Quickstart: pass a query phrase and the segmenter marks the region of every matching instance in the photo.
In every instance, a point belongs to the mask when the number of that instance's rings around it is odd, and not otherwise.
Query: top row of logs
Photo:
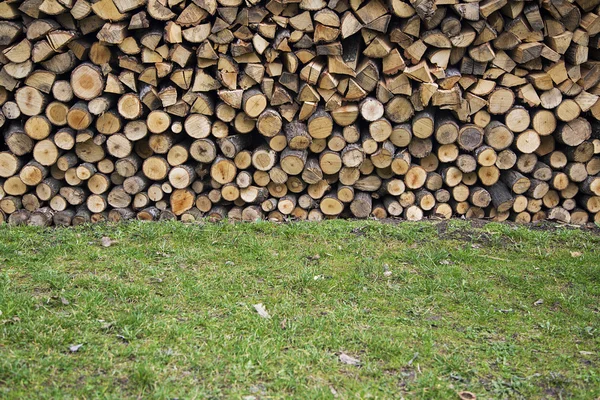
[[[224,216],[223,206],[246,208],[265,203],[264,213],[282,202],[288,190],[295,194],[283,214],[304,218],[313,209],[324,215],[384,216],[372,203],[382,198],[386,216],[411,207],[408,217],[432,215],[512,216],[523,221],[548,217],[570,222],[572,211],[598,217],[600,135],[589,121],[600,118],[600,0],[485,1],[429,0],[285,0],[281,1],[223,0],[19,0],[0,3],[0,119],[6,148],[0,155],[1,196],[11,197],[0,210],[7,214],[47,206],[50,214],[85,205],[84,211],[100,214],[112,208],[142,210],[154,207],[178,216],[191,211]],[[131,178],[139,178],[127,195],[144,194],[140,203],[107,200]],[[167,185],[159,200],[149,193],[149,181]],[[527,194],[525,204],[544,199],[540,207],[513,207],[518,197]],[[82,188],[74,201],[61,193],[60,187]],[[396,206],[405,189],[417,191],[412,201]],[[51,197],[39,196],[38,189],[52,179]],[[234,194],[248,188],[266,194],[255,197]],[[403,182],[400,190],[391,189],[390,179]],[[184,184],[169,175],[174,171],[185,176]],[[453,197],[432,195],[439,190],[452,191]],[[335,192],[335,183],[349,189]],[[305,194],[314,201],[296,201]]]

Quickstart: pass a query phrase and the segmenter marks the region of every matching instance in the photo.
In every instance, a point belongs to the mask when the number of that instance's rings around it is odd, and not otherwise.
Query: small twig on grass
[[[497,257],[485,255],[480,254],[476,254],[480,257],[482,257],[499,261],[502,261],[509,262],[510,260]]]

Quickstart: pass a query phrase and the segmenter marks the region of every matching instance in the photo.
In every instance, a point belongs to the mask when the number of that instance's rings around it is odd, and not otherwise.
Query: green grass
[[[245,398],[401,398],[458,398],[457,393],[466,389],[481,398],[598,398],[600,392],[600,237],[596,232],[568,229],[534,230],[490,223],[478,229],[465,222],[384,224],[376,222],[332,221],[278,225],[268,223],[187,225],[176,223],[101,225],[68,229],[0,228],[0,398]],[[341,352],[361,360],[362,366],[345,365],[338,360]],[[272,318],[262,319],[252,306],[262,302]],[[115,241],[109,248],[101,245],[103,235]],[[77,352],[70,352],[70,346],[84,344]]]

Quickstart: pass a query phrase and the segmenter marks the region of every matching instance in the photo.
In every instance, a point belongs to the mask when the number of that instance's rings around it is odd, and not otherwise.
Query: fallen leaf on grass
[[[535,306],[537,306],[543,304],[543,299],[539,299],[532,304]]]
[[[461,382],[465,382],[466,380],[463,376],[459,374],[451,373],[450,376],[450,378]]]
[[[574,251],[570,253],[573,258],[582,256],[582,253],[578,251]]]
[[[74,345],[69,347],[69,350],[74,353],[78,351],[83,345],[84,344],[77,344],[79,345]]]
[[[101,240],[101,243],[103,247],[109,247],[111,246],[113,242],[112,241],[109,237],[104,236]]]
[[[15,316],[14,315],[11,319],[1,320],[0,319],[0,324],[15,324],[21,321],[19,317]]]
[[[121,341],[125,343],[129,343],[129,340],[124,336],[120,334],[117,334],[116,337],[121,340]]]
[[[417,352],[415,352],[413,358],[406,364],[409,366],[411,366],[415,360],[416,360],[419,355],[419,353]]]
[[[103,330],[109,330],[113,328],[114,326],[113,322],[105,322],[104,320],[100,320],[98,321],[102,323],[101,328]]]
[[[461,400],[474,400],[476,399],[476,395],[473,393],[466,391],[460,391],[462,392],[458,392],[458,395]]]
[[[262,303],[261,303],[253,305],[253,306],[259,315],[263,318],[270,318],[270,316],[269,314]]]
[[[339,360],[343,363],[350,365],[356,366],[360,366],[361,364],[360,360],[357,359],[344,353],[341,353],[339,356]]]
[[[389,268],[389,265],[387,264],[383,264],[384,274],[385,277],[389,277],[393,274],[392,273]]]

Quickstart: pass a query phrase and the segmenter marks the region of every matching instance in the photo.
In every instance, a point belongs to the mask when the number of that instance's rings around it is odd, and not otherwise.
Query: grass
[[[247,399],[312,398],[458,398],[459,391],[469,391],[481,398],[597,398],[600,394],[600,236],[595,232],[563,228],[536,230],[492,223],[476,228],[465,222],[384,224],[376,222],[331,221],[322,223],[209,225],[192,226],[175,223],[99,225],[69,229],[0,228],[0,398],[243,398]],[[342,352],[360,360],[361,366],[346,365],[338,359]],[[262,302],[272,318],[261,318],[252,305]],[[101,246],[104,235],[113,239],[110,247]],[[82,344],[76,352],[69,347]]]

